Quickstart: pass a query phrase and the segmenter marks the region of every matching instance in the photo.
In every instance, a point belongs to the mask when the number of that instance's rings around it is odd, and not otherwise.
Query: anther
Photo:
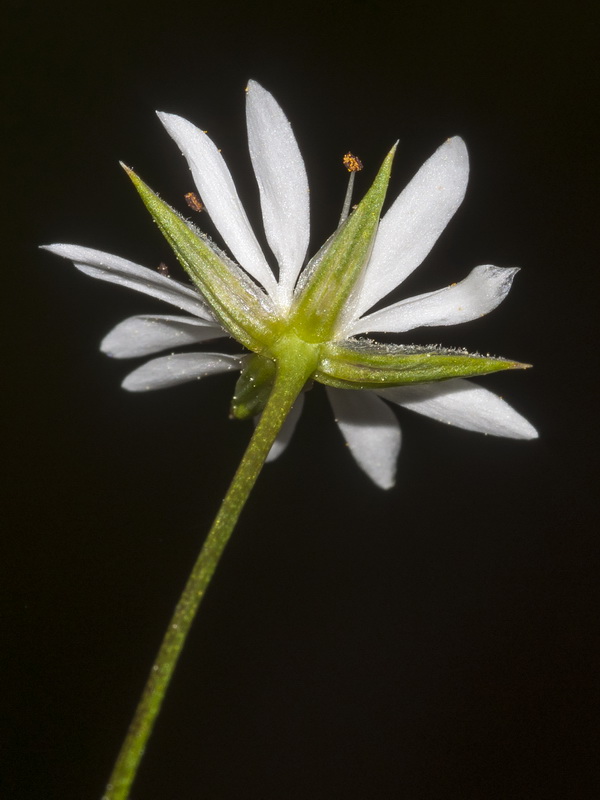
[[[351,206],[351,201],[354,183],[355,173],[363,169],[363,165],[359,158],[348,152],[343,157],[343,163],[349,173],[349,180],[341,216],[339,222],[340,226],[347,218],[349,214]]]

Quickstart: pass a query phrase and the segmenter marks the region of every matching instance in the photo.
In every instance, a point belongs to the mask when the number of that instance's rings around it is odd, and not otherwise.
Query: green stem
[[[313,348],[308,349],[296,341],[293,353],[287,352],[293,358],[278,362],[277,376],[271,394],[249,444],[199,555],[170,622],[114,768],[102,800],[127,800],[155,721],[160,711],[164,697],[194,618],[227,543],[273,443],[288,413],[314,368],[315,357]]]

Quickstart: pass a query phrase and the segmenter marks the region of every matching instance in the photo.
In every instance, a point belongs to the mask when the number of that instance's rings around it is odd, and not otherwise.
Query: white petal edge
[[[242,267],[267,290],[272,297],[276,296],[277,288],[275,277],[266,260],[252,229],[239,197],[229,170],[221,154],[209,137],[190,122],[178,116],[161,112],[156,113],[169,134],[179,147],[187,161],[202,200],[211,218],[229,249]]]
[[[73,261],[78,270],[89,276],[141,292],[169,303],[202,319],[213,320],[210,310],[196,290],[151,270],[120,257],[90,248],[66,244],[52,244],[40,248]]]
[[[536,430],[530,423],[499,396],[469,381],[462,379],[454,379],[443,382],[385,389],[376,392],[380,397],[441,422],[457,426],[464,429],[497,436],[527,440],[537,438],[538,434]]]
[[[349,335],[375,331],[388,332],[404,332],[423,326],[445,326],[467,322],[481,317],[493,310],[503,301],[510,290],[514,277],[520,268],[502,268],[491,265],[482,265],[473,269],[464,280],[443,289],[409,298],[375,312],[360,319],[352,325]]]
[[[266,459],[267,464],[277,459],[285,450],[289,444],[294,433],[302,412],[304,405],[304,394],[300,394],[286,418],[276,439]],[[254,420],[258,422],[258,417]]]
[[[261,206],[266,237],[279,265],[279,300],[283,310],[289,308],[295,283],[305,258],[310,235],[309,208],[309,186],[304,163],[290,124],[282,110],[272,95],[255,81],[249,81],[246,98],[246,109],[249,150],[260,193]]]
[[[356,390],[345,390],[326,388],[337,423],[346,441],[352,455],[361,469],[382,489],[389,489],[394,486],[397,460],[401,443],[401,435],[399,425],[394,414],[389,407],[371,392]]]
[[[450,138],[429,158],[394,202],[381,221],[370,260],[357,295],[354,318],[361,315],[400,284],[422,263],[464,198],[469,174],[468,154],[464,141],[459,137]]]
[[[113,328],[103,339],[100,346],[101,351],[114,358],[131,358],[150,355],[168,349],[197,343],[227,336],[226,332],[216,323],[191,317],[183,317],[171,315],[138,315],[126,319]]]
[[[185,353],[166,356],[152,360],[130,373],[121,384],[124,389],[136,392],[147,391],[170,387],[220,373],[241,369],[242,355],[238,356],[215,353]]]

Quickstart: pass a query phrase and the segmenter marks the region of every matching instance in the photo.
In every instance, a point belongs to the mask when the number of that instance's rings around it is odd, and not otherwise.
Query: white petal
[[[352,325],[349,334],[354,335],[369,331],[404,332],[423,326],[443,326],[467,322],[483,316],[498,306],[509,292],[514,277],[519,270],[518,268],[502,268],[489,265],[475,267],[464,280],[443,289],[406,299],[364,317]]]
[[[216,323],[195,318],[166,315],[141,315],[131,317],[120,323],[105,336],[100,345],[101,351],[115,358],[129,358],[149,355],[167,349],[196,343],[226,336],[225,331]]]
[[[267,457],[266,462],[268,463],[273,461],[281,455],[287,447],[292,437],[304,406],[304,395],[302,392],[297,399],[284,422],[280,431]]]
[[[395,483],[396,464],[401,442],[401,435],[399,426],[395,416],[388,406],[370,392],[357,390],[343,390],[327,388],[327,392],[334,411],[337,423],[346,439],[350,451],[360,467],[382,489],[390,489]]]
[[[41,248],[73,261],[76,268],[89,276],[127,287],[167,302],[202,319],[212,320],[213,318],[207,306],[198,292],[192,288],[144,267],[122,258],[90,248],[64,244],[53,244]]]
[[[422,262],[431,249],[462,201],[466,190],[469,168],[466,146],[459,136],[446,141],[421,168],[381,220],[370,261],[358,294],[357,304],[354,310],[355,318],[362,314],[406,279]]]
[[[159,118],[186,158],[202,200],[216,227],[240,265],[266,289],[271,296],[275,296],[277,285],[273,273],[266,260],[241,203],[232,178],[223,158],[209,137],[187,120],[175,115],[157,112]]]
[[[309,240],[309,190],[305,166],[290,124],[272,95],[254,81],[248,83],[246,107],[249,149],[259,189],[266,237],[279,265],[280,300],[284,308],[289,308],[294,285],[305,258]]]
[[[224,372],[241,369],[242,356],[237,356],[215,353],[183,353],[158,358],[148,362],[128,375],[122,383],[122,387],[130,391],[145,391],[165,388]]]
[[[519,439],[536,439],[538,435],[534,427],[522,416],[497,395],[469,381],[461,379],[453,379],[443,382],[393,388],[377,391],[378,395],[402,406],[442,422],[481,433]]]

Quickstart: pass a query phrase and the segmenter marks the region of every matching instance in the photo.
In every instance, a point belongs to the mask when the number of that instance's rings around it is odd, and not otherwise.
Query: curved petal
[[[360,467],[380,488],[387,489],[392,488],[395,482],[396,465],[401,443],[401,435],[399,426],[395,416],[388,406],[370,392],[357,390],[342,390],[326,388],[339,427],[354,458]]]
[[[404,332],[423,326],[441,326],[452,325],[470,321],[483,316],[498,306],[508,294],[515,276],[520,268],[502,268],[489,265],[475,267],[464,280],[443,289],[409,298],[375,312],[360,319],[353,324],[349,333],[353,335],[370,331],[395,332]]]
[[[195,318],[166,315],[142,315],[131,317],[118,324],[103,339],[100,346],[101,351],[114,358],[129,358],[149,355],[164,350],[227,336],[222,327],[213,322]]]
[[[74,245],[62,244],[52,244],[41,248],[71,260],[76,268],[87,275],[138,291],[169,303],[202,319],[213,320],[212,314],[199,293],[194,289],[154,271],[117,256],[93,249]]]
[[[461,379],[455,379],[438,383],[407,386],[376,391],[379,396],[404,407],[445,423],[481,433],[519,439],[530,439],[537,438],[538,434],[534,427],[522,416],[497,395],[471,382]]]
[[[276,296],[277,284],[273,273],[266,260],[241,203],[231,175],[219,151],[207,135],[188,121],[176,115],[157,112],[158,117],[170,135],[178,145],[187,161],[202,200],[216,227],[239,264],[268,291],[271,296]]]
[[[466,146],[459,136],[446,141],[424,164],[381,220],[370,261],[358,293],[354,315],[356,319],[401,283],[420,265],[431,249],[462,201],[466,190],[469,168]]]
[[[270,463],[279,457],[287,447],[295,431],[296,426],[300,418],[304,404],[304,395],[302,392],[298,397],[284,422],[278,435],[266,459],[266,463]]]
[[[260,198],[266,237],[279,265],[280,304],[285,308],[290,307],[293,288],[305,258],[309,240],[309,190],[305,166],[290,124],[272,95],[255,81],[249,81],[247,91],[246,112],[250,155],[260,192]]]
[[[152,360],[130,373],[121,384],[123,388],[129,391],[146,391],[170,387],[219,373],[240,369],[242,356],[237,356],[215,353],[184,353],[162,357]]]

